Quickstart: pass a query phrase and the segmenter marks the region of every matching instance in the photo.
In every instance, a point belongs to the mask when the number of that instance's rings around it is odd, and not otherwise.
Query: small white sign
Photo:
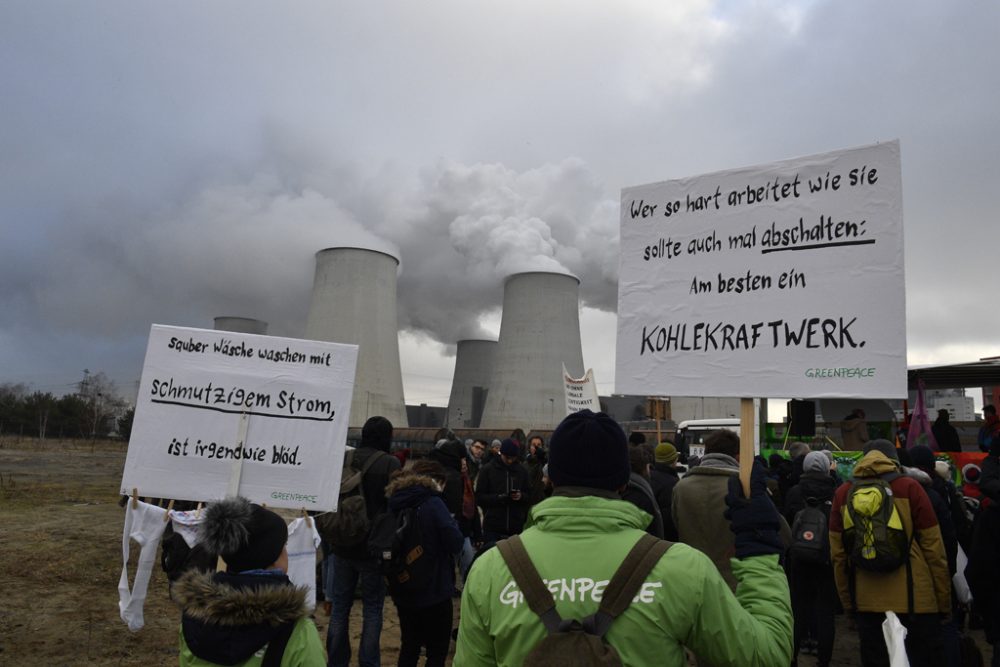
[[[134,487],[143,496],[200,501],[214,500],[235,492],[253,501],[275,507],[330,510],[336,507],[358,352],[358,346],[220,331],[153,325],[150,334],[122,482],[122,494],[129,494]]]
[[[617,394],[741,397],[810,397],[902,398],[906,396],[906,330],[900,154],[898,140],[886,143],[660,183],[627,188],[622,191],[616,382]]]
[[[565,389],[566,413],[568,415],[587,408],[595,413],[600,411],[600,404],[592,369],[588,369],[584,377],[578,379],[572,378],[563,363],[563,377]]]

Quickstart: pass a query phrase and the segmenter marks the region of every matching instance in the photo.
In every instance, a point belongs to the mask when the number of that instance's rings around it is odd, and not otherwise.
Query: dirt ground
[[[168,598],[166,577],[156,564],[154,568],[144,612],[145,628],[132,634],[118,616],[117,584],[121,573],[124,510],[118,505],[118,491],[125,455],[124,444],[111,442],[0,441],[0,666],[47,665],[177,665],[179,612]],[[398,654],[399,630],[395,610],[387,600],[381,641],[383,665],[394,665]],[[833,665],[841,667],[858,664],[856,637],[839,617]],[[359,600],[352,611],[352,644],[356,650],[361,627]],[[328,617],[319,609],[314,620],[324,639]],[[986,656],[990,654],[981,632],[972,633]],[[797,664],[812,667],[816,659],[803,655]],[[138,556],[138,547],[132,544],[132,561]]]

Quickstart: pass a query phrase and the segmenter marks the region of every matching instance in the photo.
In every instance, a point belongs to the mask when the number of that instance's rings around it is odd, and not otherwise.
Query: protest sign
[[[588,409],[594,412],[601,412],[600,404],[592,369],[588,369],[584,377],[579,379],[572,378],[563,363],[563,377],[565,389],[566,415],[568,415],[584,409]]]
[[[906,341],[900,157],[898,140],[860,148],[623,189],[621,203],[621,244],[616,362],[617,394],[752,397],[846,397],[897,398],[906,396]]]
[[[150,334],[122,482],[122,494],[136,488],[141,495],[208,502],[236,492],[252,501],[278,507],[329,510],[335,508],[343,460],[358,351],[358,346],[229,332],[153,325]]]

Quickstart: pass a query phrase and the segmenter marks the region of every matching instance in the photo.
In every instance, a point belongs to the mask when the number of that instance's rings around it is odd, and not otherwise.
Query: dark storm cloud
[[[479,317],[500,307],[503,277],[522,270],[563,270],[580,276],[583,302],[604,311],[616,307],[617,201],[620,187],[891,139],[902,139],[910,355],[919,362],[941,354],[991,354],[997,318],[984,302],[992,269],[993,199],[1000,143],[993,118],[1000,90],[992,84],[1000,62],[994,36],[1000,13],[996,4],[782,2],[581,4],[572,8],[514,2],[495,7],[443,2],[357,6],[231,2],[151,4],[44,2],[8,2],[0,6],[0,85],[4,91],[0,145],[0,368],[17,380],[75,377],[83,367],[107,371],[121,383],[136,379],[150,322],[209,327],[214,315],[243,315],[268,320],[275,335],[302,335],[316,250],[333,245],[373,245],[400,254],[400,324],[449,345],[459,338],[481,335]]]

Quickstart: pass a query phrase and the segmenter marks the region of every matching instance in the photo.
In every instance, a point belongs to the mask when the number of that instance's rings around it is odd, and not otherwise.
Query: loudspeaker
[[[815,428],[816,410],[814,401],[793,399],[787,403],[787,409],[790,420],[789,426],[791,435],[796,436],[814,436],[816,431]]]

